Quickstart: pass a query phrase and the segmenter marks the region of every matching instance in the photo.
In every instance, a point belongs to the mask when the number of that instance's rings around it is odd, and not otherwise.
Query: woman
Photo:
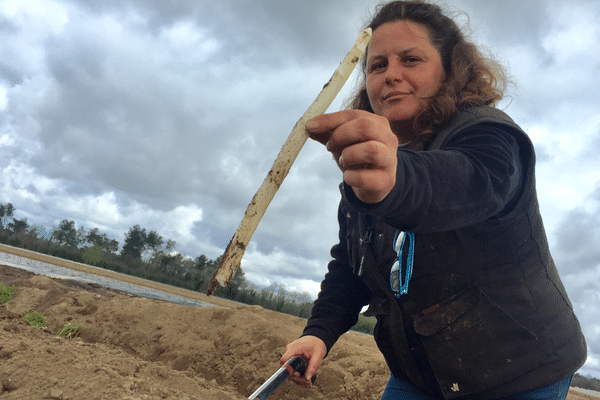
[[[378,317],[374,337],[392,373],[382,398],[439,399],[564,399],[573,374],[586,360],[586,346],[579,324],[550,255],[538,207],[534,178],[534,148],[525,133],[504,113],[492,107],[502,96],[503,70],[482,56],[472,44],[466,41],[457,25],[436,6],[420,1],[395,1],[380,7],[370,25],[374,32],[364,60],[364,84],[354,100],[352,109],[315,118],[306,127],[312,138],[326,145],[343,172],[342,198],[339,210],[340,242],[332,248],[332,259],[302,337],[287,346],[282,363],[295,355],[304,355],[310,362],[302,381],[308,384],[335,341],[354,324],[363,305],[370,304],[366,314]]]

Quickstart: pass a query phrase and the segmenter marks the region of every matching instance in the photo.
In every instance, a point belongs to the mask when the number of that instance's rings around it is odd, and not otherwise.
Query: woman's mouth
[[[383,96],[383,100],[389,100],[400,99],[405,97],[411,94],[410,92],[405,92],[395,91],[386,94]]]

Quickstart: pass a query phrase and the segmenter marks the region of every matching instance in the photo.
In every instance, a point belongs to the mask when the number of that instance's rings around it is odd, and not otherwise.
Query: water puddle
[[[215,305],[160,291],[155,289],[124,282],[118,280],[61,267],[55,265],[18,256],[11,254],[0,252],[0,264],[3,264],[53,278],[68,279],[97,284],[108,288],[122,291],[134,296],[167,301],[176,304],[188,306],[205,307],[211,307]]]

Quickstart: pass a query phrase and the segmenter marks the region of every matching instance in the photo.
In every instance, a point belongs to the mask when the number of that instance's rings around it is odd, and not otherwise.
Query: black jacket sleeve
[[[348,204],[354,209],[380,218],[397,229],[415,232],[430,232],[451,230],[470,225],[508,212],[522,189],[523,177],[522,162],[517,141],[512,134],[494,125],[479,124],[467,130],[452,139],[439,150],[426,151],[398,150],[398,162],[397,181],[393,190],[382,202],[374,205],[361,202],[354,194],[351,187],[344,183],[342,204]],[[360,309],[370,301],[371,293],[361,278],[354,274],[349,263],[346,236],[346,218],[341,206],[337,215],[340,226],[339,243],[333,247],[331,253],[333,260],[329,263],[328,270],[303,335],[313,335],[322,339],[329,350],[338,338],[356,323]]]
[[[517,140],[512,133],[492,124],[480,124],[472,127],[452,139],[439,150],[425,151],[415,151],[399,149],[396,184],[391,193],[381,202],[374,205],[361,202],[354,194],[351,187],[345,184],[344,193],[347,201],[356,209],[382,218],[389,224],[401,230],[415,232],[439,232],[462,228],[507,213],[522,190],[524,172],[522,166],[526,163],[521,158]]]

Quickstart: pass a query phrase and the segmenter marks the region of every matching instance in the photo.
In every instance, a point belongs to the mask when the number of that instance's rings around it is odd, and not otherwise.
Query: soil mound
[[[279,359],[287,343],[298,337],[306,323],[302,319],[270,311],[257,306],[246,306],[215,299],[219,306],[202,308],[177,305],[162,301],[133,297],[92,284],[46,277],[10,267],[0,266],[0,282],[17,287],[15,297],[0,307],[0,393],[3,399],[186,399],[220,400],[245,399],[279,368]],[[349,332],[336,346],[321,367],[317,381],[311,389],[303,389],[287,381],[269,399],[378,399],[388,377],[388,372],[371,336]],[[28,324],[22,316],[29,311],[39,311],[47,317],[47,327],[39,330]],[[83,325],[77,338],[56,337],[56,333],[69,321]]]
[[[206,298],[216,306],[203,308],[175,305],[167,302],[134,297],[90,283],[50,278],[7,266],[0,266],[0,282],[16,286],[16,294],[12,300],[0,306],[0,396],[4,399],[72,399],[165,399],[232,400],[245,399],[279,368],[278,361],[286,344],[298,337],[306,323],[302,319],[266,310],[256,306],[244,306],[216,298]],[[342,337],[324,361],[312,389],[305,389],[287,382],[268,399],[349,399],[378,400],[390,374],[371,336],[350,332]],[[22,316],[29,311],[39,311],[47,317],[47,328],[39,329],[30,325]],[[76,322],[83,325],[77,337],[69,338],[55,335],[68,322]],[[599,399],[591,395],[571,390],[568,400]]]

